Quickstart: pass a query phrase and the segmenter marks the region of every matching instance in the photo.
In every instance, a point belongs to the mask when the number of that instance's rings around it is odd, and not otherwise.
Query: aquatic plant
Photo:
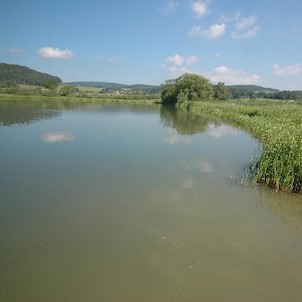
[[[222,102],[207,102],[191,103],[186,105],[187,109],[196,114],[205,114],[216,117],[222,120],[233,123],[249,132],[255,137],[260,140],[263,145],[263,152],[257,163],[257,170],[254,179],[255,181],[264,183],[278,190],[291,191],[291,192],[302,193],[302,105],[294,102],[268,101],[261,100]]]

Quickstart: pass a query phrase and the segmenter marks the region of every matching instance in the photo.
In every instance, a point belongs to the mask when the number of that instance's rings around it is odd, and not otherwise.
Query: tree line
[[[163,104],[178,104],[189,101],[209,101],[213,99],[220,100],[247,98],[253,99],[258,98],[278,99],[285,100],[302,100],[302,91],[281,91],[254,85],[247,85],[227,86],[221,82],[215,85],[211,83],[208,79],[202,76],[195,74],[186,73],[175,79],[171,79],[164,82],[161,86],[161,97]]]

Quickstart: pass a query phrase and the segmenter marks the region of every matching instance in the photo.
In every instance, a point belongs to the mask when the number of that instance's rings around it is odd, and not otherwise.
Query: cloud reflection
[[[213,166],[210,162],[204,161],[202,161],[198,163],[198,170],[199,168],[200,172],[205,173],[213,173],[214,169],[213,170]]]
[[[47,132],[42,135],[42,139],[47,143],[58,143],[66,141],[70,141],[74,140],[74,135],[70,133],[58,132]]]
[[[232,135],[236,134],[237,132],[238,131],[229,126],[225,125],[220,125],[218,126],[214,124],[210,124],[208,127],[207,133],[211,136],[215,138],[219,138],[223,136]]]
[[[176,132],[176,131],[169,129],[168,128],[166,132],[163,136],[162,139],[165,143],[173,145],[178,144],[190,144],[191,142],[191,141],[190,137],[181,135]]]

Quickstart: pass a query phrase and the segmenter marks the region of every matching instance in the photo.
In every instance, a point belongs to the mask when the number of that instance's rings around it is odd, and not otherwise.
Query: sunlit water
[[[155,301],[302,301],[302,197],[273,191],[260,186],[240,185],[248,161],[262,149],[257,141],[243,131],[206,119],[192,117],[186,113],[149,105],[138,106],[120,105],[25,102],[1,101],[0,109],[0,302],[38,302]]]

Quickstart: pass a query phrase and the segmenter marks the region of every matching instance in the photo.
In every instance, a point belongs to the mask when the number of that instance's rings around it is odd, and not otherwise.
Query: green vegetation
[[[262,142],[264,150],[256,165],[256,170],[255,181],[264,183],[278,190],[291,191],[291,192],[302,193],[302,108],[301,104],[289,102],[261,100],[251,101],[205,102],[190,102],[180,105],[181,109],[184,109],[195,115],[216,117],[223,121],[237,125],[248,131]]]
[[[139,93],[146,94],[159,94],[160,90],[160,86],[150,85],[138,84],[130,85],[114,83],[102,82],[71,82],[66,84],[71,85],[78,87],[79,89],[80,87],[99,88],[102,93],[106,93],[119,92],[125,94]]]
[[[224,83],[220,82],[218,84],[214,86],[214,98],[220,100],[225,100],[229,99],[229,92],[227,88]]]
[[[213,95],[213,85],[205,78],[196,74],[191,74],[187,73],[174,80],[169,80],[164,83],[161,88],[161,97],[163,104],[174,104],[186,102],[191,101],[195,101],[195,102],[211,100]]]
[[[39,72],[24,66],[9,64],[4,63],[0,63],[0,83],[2,83],[0,86],[3,86],[3,84],[8,82],[17,84],[38,85],[43,86],[47,82],[52,82],[58,84],[62,82],[61,78],[44,73]]]

